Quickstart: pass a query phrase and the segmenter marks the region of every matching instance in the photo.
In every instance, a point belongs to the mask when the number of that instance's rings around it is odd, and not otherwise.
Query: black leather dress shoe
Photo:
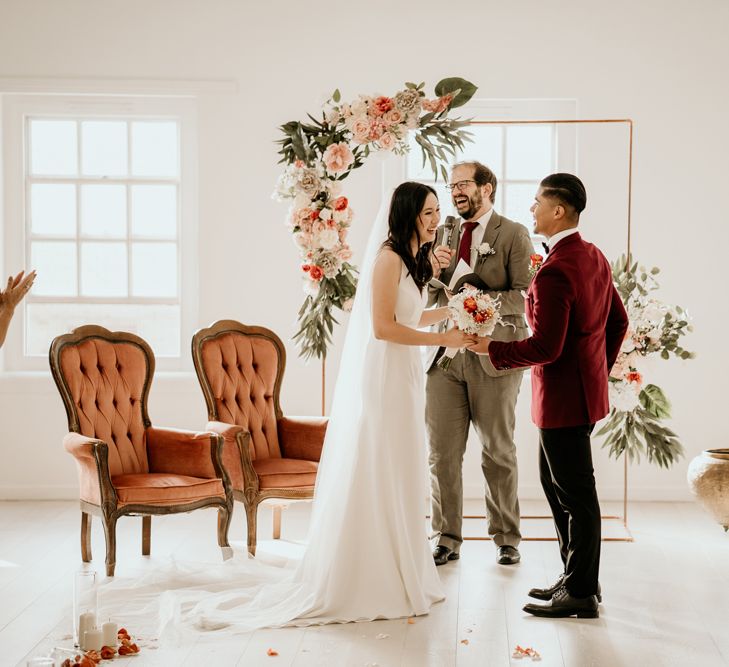
[[[455,552],[443,545],[439,545],[434,548],[433,555],[434,561],[437,567],[438,566],[445,564],[449,561],[458,560],[460,557],[459,553]]]
[[[536,599],[546,601],[550,600],[556,591],[563,585],[564,579],[564,574],[562,574],[553,585],[547,588],[532,588],[528,593],[529,596]],[[598,582],[596,597],[599,604],[602,602],[601,588]]]
[[[510,545],[503,545],[498,547],[496,560],[498,564],[507,565],[515,564],[519,562],[521,558],[520,554],[517,548]]]
[[[598,604],[596,596],[592,595],[584,598],[577,598],[570,595],[565,586],[560,586],[549,601],[543,604],[531,603],[526,604],[522,609],[526,612],[540,617],[557,618],[576,616],[578,618],[599,618]]]

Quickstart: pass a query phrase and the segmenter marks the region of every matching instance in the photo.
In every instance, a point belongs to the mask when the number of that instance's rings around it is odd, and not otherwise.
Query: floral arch
[[[359,96],[353,102],[342,102],[339,89],[324,103],[319,119],[307,114],[310,122],[292,121],[280,126],[285,138],[279,140],[281,160],[286,166],[277,183],[273,198],[290,201],[287,224],[301,253],[301,268],[306,296],[298,314],[299,328],[294,337],[302,357],[325,359],[336,319],[333,309],[349,310],[356,290],[357,269],[350,261],[353,253],[345,240],[354,215],[349,200],[342,192],[341,181],[362,165],[374,151],[387,151],[401,156],[409,151],[408,134],[413,132],[425,163],[429,164],[435,175],[447,179],[446,164],[471,136],[463,129],[469,121],[448,117],[451,110],[468,102],[477,89],[473,84],[461,78],[448,78],[440,81],[434,88],[435,97],[427,98],[423,84],[406,83],[404,88],[391,96]]]

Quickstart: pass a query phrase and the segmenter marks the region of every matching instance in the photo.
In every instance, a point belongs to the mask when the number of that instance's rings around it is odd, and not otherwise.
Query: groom
[[[532,207],[535,233],[548,239],[548,256],[536,274],[527,293],[526,314],[532,330],[532,336],[519,342],[496,342],[486,337],[470,350],[489,355],[495,367],[505,369],[532,366],[532,417],[540,433],[540,479],[554,518],[564,570],[555,583],[547,588],[530,590],[528,595],[547,602],[526,604],[524,610],[537,616],[597,618],[600,595],[598,579],[601,539],[601,520],[591,456],[590,437],[594,424],[608,413],[608,374],[616,359],[628,325],[627,315],[613,283],[609,263],[599,249],[582,239],[577,229],[580,216],[586,205],[586,192],[581,180],[572,174],[556,173],[542,180]]]
[[[426,395],[426,422],[428,434],[432,497],[432,529],[439,539],[433,553],[437,566],[459,558],[462,535],[463,494],[462,465],[470,424],[474,425],[482,445],[482,468],[486,484],[486,503],[489,533],[497,547],[497,563],[511,566],[519,561],[520,515],[517,494],[517,461],[514,440],[515,406],[523,374],[521,370],[497,371],[486,357],[479,357],[467,351],[455,357],[446,371],[436,363],[444,348],[433,348],[427,368]],[[494,335],[501,340],[521,340],[528,335],[525,321],[523,292],[529,284],[529,258],[533,248],[527,228],[500,215],[493,209],[498,181],[492,171],[478,162],[464,162],[453,166],[449,187],[460,220],[449,219],[437,234],[435,255],[439,264],[435,271],[441,282],[448,284],[459,259],[463,259],[492,295],[500,297],[502,317],[508,326],[498,327]],[[449,301],[445,290],[429,287],[429,303],[444,306]]]

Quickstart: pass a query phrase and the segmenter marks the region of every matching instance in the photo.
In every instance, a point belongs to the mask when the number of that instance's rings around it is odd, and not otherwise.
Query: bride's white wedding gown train
[[[162,628],[245,631],[257,628],[396,618],[427,613],[433,604],[444,597],[426,534],[424,517],[426,490],[423,371],[419,348],[378,340],[368,331],[361,354],[361,382],[349,387],[346,367],[341,369],[322,459],[306,549],[302,559],[278,568],[240,554],[218,566],[195,567],[177,563],[144,577],[134,585],[119,580],[101,588],[100,602],[104,610],[117,615],[121,608],[146,607],[147,617],[153,616]],[[403,266],[396,301],[396,320],[402,324],[416,329],[426,300]]]

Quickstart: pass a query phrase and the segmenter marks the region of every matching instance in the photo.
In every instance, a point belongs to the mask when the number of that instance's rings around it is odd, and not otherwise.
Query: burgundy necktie
[[[462,225],[462,234],[460,242],[458,257],[463,260],[470,267],[471,257],[472,233],[474,228],[479,224],[476,222],[471,222],[464,222]]]

